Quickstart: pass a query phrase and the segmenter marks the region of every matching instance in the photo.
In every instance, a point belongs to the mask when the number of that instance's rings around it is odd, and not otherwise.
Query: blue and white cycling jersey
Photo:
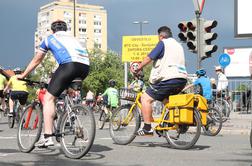
[[[43,40],[41,44],[39,49],[43,52],[45,53],[49,50],[52,52],[58,64],[63,64],[71,62],[77,62],[82,63],[88,65],[90,64],[88,54],[86,49],[82,47],[78,41],[72,36],[67,32],[63,31],[59,31],[49,36]]]

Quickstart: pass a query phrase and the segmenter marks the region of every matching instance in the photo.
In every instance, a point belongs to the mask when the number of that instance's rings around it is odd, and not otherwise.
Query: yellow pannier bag
[[[207,121],[208,107],[207,100],[205,98],[199,95],[197,97],[198,101],[198,105],[197,108],[199,111],[201,115],[201,122],[204,127],[207,123]]]
[[[204,111],[208,110],[208,106],[207,101],[203,96],[197,95],[198,102],[197,109],[199,110],[203,110]]]
[[[193,114],[194,98],[194,94],[181,94],[177,95],[171,95],[169,98],[169,102],[168,106],[169,112],[169,121],[170,123],[183,124],[192,124],[193,122]]]
[[[169,103],[168,108],[181,107],[186,107],[193,108],[194,104],[194,94],[181,94],[177,95],[173,95],[169,96]]]
[[[203,126],[206,126],[207,122],[207,117],[208,111],[200,111],[201,117],[201,122]]]
[[[170,109],[169,112],[169,121],[170,123],[181,124],[193,124],[193,109],[185,109],[173,108],[175,109]]]

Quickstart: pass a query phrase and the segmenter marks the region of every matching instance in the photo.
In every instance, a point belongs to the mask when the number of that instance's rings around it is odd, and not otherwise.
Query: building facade
[[[58,0],[43,6],[39,10],[38,15],[37,30],[35,33],[35,48],[39,46],[40,42],[48,35],[50,34],[50,26],[53,21],[59,20],[63,20],[67,23],[68,27],[68,31],[74,35],[80,41],[83,46],[87,47],[88,50],[92,50],[95,46],[103,51],[107,51],[107,13],[104,7],[100,6],[83,4],[79,4],[75,3],[75,8],[73,0]],[[73,16],[75,12],[75,17]]]

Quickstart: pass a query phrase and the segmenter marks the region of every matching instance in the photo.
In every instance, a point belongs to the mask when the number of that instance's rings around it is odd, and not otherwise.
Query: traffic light
[[[217,21],[215,20],[208,20],[200,19],[200,23],[201,27],[200,26],[201,34],[200,42],[201,46],[201,50],[200,54],[201,60],[211,57],[211,55],[212,53],[217,51],[218,47],[217,45],[212,44],[212,41],[216,39],[218,35],[215,33],[211,32],[211,30],[217,26]]]
[[[179,30],[180,28],[180,33],[178,35],[179,39],[183,42],[186,42],[187,40],[187,22],[186,21],[182,21],[184,22],[180,22],[178,25]]]
[[[196,21],[194,18],[194,20],[187,22],[187,29],[188,27],[187,36],[188,40],[187,41],[187,45],[188,49],[194,53],[197,53],[197,29],[199,28],[195,27],[198,25],[196,25]]]

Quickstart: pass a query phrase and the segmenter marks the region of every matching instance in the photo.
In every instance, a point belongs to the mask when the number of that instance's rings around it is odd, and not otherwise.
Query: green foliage
[[[28,77],[28,79],[38,81],[42,81],[47,82],[47,80],[51,73],[55,67],[56,66],[56,62],[53,60],[53,56],[51,52],[48,52],[44,58],[42,62],[36,69],[34,73]],[[39,87],[29,87],[29,93],[28,102],[30,102],[37,97],[36,92],[38,88]]]
[[[123,86],[123,82],[124,76],[123,77],[124,72],[123,65],[121,61],[121,58],[116,53],[109,51],[107,53],[97,52],[97,50],[93,52],[88,53],[90,54],[90,63],[91,63],[88,77],[84,80],[83,84],[84,90],[86,93],[89,89],[90,90],[97,94],[100,92],[103,93],[108,86],[108,83],[110,79],[114,79],[116,82],[116,87],[119,88]]]
[[[249,89],[247,85],[242,84],[238,86],[236,90],[239,91],[247,91]]]

